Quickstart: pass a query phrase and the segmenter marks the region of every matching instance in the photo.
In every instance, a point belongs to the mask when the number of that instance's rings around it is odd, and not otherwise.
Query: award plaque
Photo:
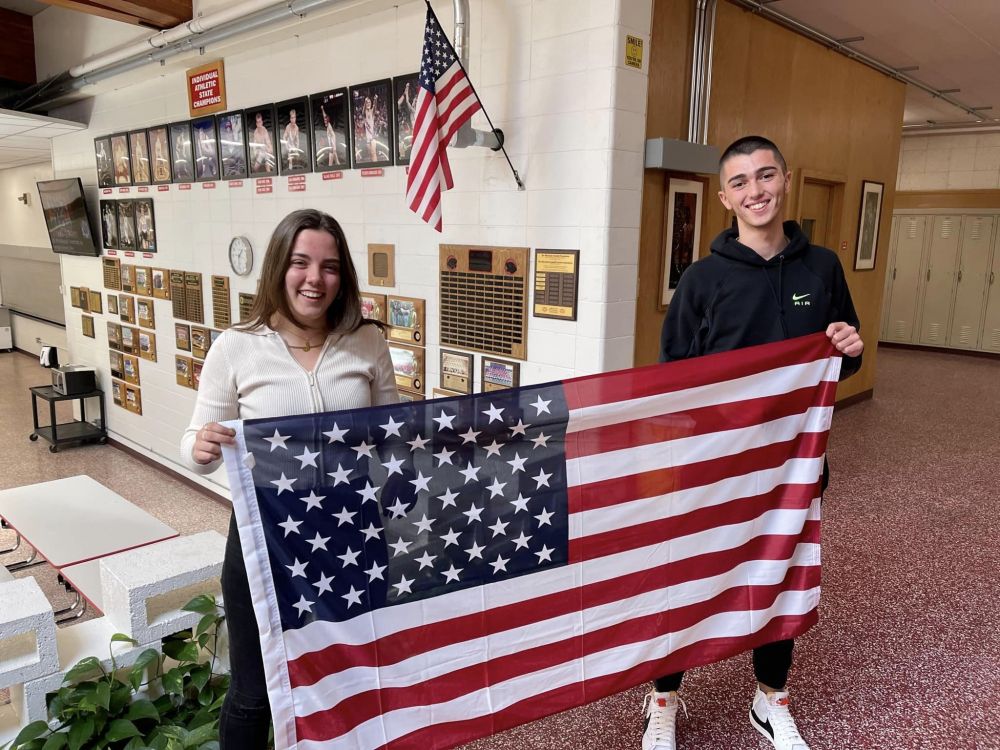
[[[175,356],[175,364],[176,380],[177,384],[188,388],[192,387],[192,361],[190,357],[179,356]]]
[[[406,390],[423,392],[424,370],[424,349],[398,344],[389,344],[389,349],[394,368],[395,378],[398,387]]]
[[[120,270],[121,276],[121,284],[120,289],[125,292],[134,293],[135,289],[135,266],[130,264],[121,264]]]
[[[169,273],[166,269],[150,268],[151,288],[151,293],[153,297],[161,299],[171,299]]]
[[[89,291],[89,308],[92,313],[103,313],[102,295],[101,295],[100,291],[94,290]]]
[[[70,298],[71,306],[75,308],[80,308],[80,288],[70,286]]]
[[[202,295],[202,274],[193,272],[185,272],[184,276],[185,280],[185,306],[186,314],[182,317],[192,322],[204,324],[204,311]]]
[[[173,317],[182,319],[186,319],[186,298],[185,275],[184,271],[171,270],[169,273],[169,297],[172,302],[172,309]]]
[[[209,329],[201,327],[191,326],[191,353],[194,358],[204,359],[211,344],[210,334]]]
[[[378,321],[382,323],[386,323],[386,296],[382,294],[374,294],[366,292],[360,292],[362,318]]]
[[[239,321],[244,322],[248,320],[255,300],[256,294],[239,293],[238,300]]]
[[[125,384],[124,386],[125,398],[125,408],[140,416],[142,415],[141,396],[140,388]]]
[[[138,351],[138,329],[125,326],[121,326],[121,352],[133,354]]]
[[[114,315],[119,315],[118,298],[117,294],[107,294],[107,303],[108,313]]]
[[[231,318],[231,312],[229,278],[226,276],[220,276],[215,275],[211,276],[212,296],[213,323],[216,328],[223,329],[230,327],[232,323]]]
[[[139,365],[139,361],[138,357],[129,354],[125,354],[121,356],[123,362],[122,377],[127,382],[136,385],[140,385]]]
[[[434,387],[432,391],[433,398],[441,398],[458,397],[464,395],[460,393],[441,388]]]
[[[175,345],[177,349],[185,351],[190,351],[191,347],[190,340],[191,331],[189,325],[177,323],[179,324],[175,324]]]
[[[90,338],[95,338],[94,317],[87,315],[81,317],[82,331],[83,335]]]
[[[152,295],[151,280],[151,269],[143,266],[136,266],[135,271],[135,293],[147,296]]]
[[[120,324],[108,322],[107,324],[108,336],[108,343],[110,348],[120,350],[121,348],[121,336],[122,332]]]
[[[535,250],[535,265],[533,315],[537,317],[544,317],[575,321],[577,317],[579,250]]]
[[[389,295],[387,299],[386,306],[387,322],[390,327],[388,336],[390,340],[422,345],[424,339],[425,317],[425,301],[421,299],[393,296]]]
[[[84,311],[90,312],[90,289],[85,287],[79,287],[78,292],[79,302],[78,307]]]
[[[136,312],[137,322],[139,326],[147,328],[155,328],[155,323],[153,299],[148,297],[139,297],[136,301]]]
[[[368,244],[368,257],[369,265],[368,280],[370,286],[391,287],[395,286],[394,257],[395,246],[390,244]]]
[[[420,401],[425,400],[425,395],[421,393],[403,390],[399,390],[398,395],[401,403]]]
[[[109,351],[109,360],[111,376],[120,380],[123,376],[123,356],[120,352],[114,351]]]
[[[123,294],[119,294],[119,311],[122,322],[136,324],[135,303],[135,298],[129,295]]]
[[[519,374],[520,364],[488,357],[483,357],[481,363],[481,379],[483,392],[488,392],[516,387],[519,385]]]
[[[138,338],[139,356],[145,359],[155,362],[157,359],[155,334],[145,331],[140,330],[138,333]]]
[[[119,259],[115,258],[104,257],[102,260],[102,268],[105,287],[117,291],[121,290],[121,264]]]
[[[474,354],[441,349],[440,354],[440,381],[442,387],[451,391],[463,394],[471,394],[473,385]]]
[[[118,381],[112,381],[112,393],[113,403],[117,406],[124,408],[124,391],[125,383]]]
[[[192,387],[196,390],[200,387],[200,379],[204,363],[200,361],[194,360],[192,362]]]

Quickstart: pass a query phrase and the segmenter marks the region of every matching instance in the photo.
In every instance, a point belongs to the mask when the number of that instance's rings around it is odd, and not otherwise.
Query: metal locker
[[[910,343],[914,340],[918,309],[922,262],[929,217],[917,215],[900,215],[897,222],[895,239],[887,277],[887,293],[885,299],[886,313],[882,338],[886,341]]]
[[[958,215],[944,215],[933,217],[925,267],[922,282],[923,290],[918,344],[943,346],[947,344],[950,330],[950,319],[953,305],[962,217]]]
[[[992,264],[989,270],[986,282],[987,292],[985,311],[980,348],[986,351],[1000,352],[1000,232],[996,232],[994,238]]]
[[[978,347],[982,328],[986,288],[990,270],[990,264],[996,218],[989,215],[966,215],[963,220],[958,269],[956,280],[951,328],[948,342],[951,346],[969,349]]]

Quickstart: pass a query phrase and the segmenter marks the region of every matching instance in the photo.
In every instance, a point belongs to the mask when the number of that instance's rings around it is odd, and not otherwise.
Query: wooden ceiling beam
[[[65,8],[134,25],[140,25],[160,30],[172,28],[191,19],[193,14],[191,0],[150,0],[146,2],[132,2],[128,0],[39,0],[46,4]]]
[[[31,16],[0,8],[0,26],[3,30],[4,40],[0,48],[0,77],[21,84],[35,84],[36,78],[33,27]]]

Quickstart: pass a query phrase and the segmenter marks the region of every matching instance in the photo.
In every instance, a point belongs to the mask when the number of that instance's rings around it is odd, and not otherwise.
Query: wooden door
[[[986,351],[996,352],[1000,353],[1000,232],[996,232],[994,238],[992,264],[987,279],[987,296],[981,340],[981,348]]]
[[[914,215],[902,215],[897,217],[895,233],[891,241],[893,252],[887,272],[887,292],[884,301],[886,315],[882,338],[886,341],[909,343],[913,341],[916,327],[921,276],[922,260],[929,217]]]
[[[828,247],[834,244],[829,235],[833,203],[833,186],[827,183],[817,182],[807,178],[803,182],[803,189],[801,198],[799,223],[803,231],[811,243]]]
[[[944,346],[948,339],[950,318],[953,305],[961,225],[961,215],[942,215],[933,217],[932,226],[924,270],[922,303],[918,344]]]
[[[982,326],[986,287],[989,275],[993,236],[996,218],[988,215],[966,215],[963,221],[954,306],[949,342],[951,346],[970,349],[978,348]]]

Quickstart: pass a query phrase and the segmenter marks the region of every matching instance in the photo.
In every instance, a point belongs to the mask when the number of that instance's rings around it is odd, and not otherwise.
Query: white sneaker
[[[751,724],[779,750],[809,750],[808,746],[799,733],[789,709],[789,698],[787,692],[776,692],[767,694],[757,689],[750,711]]]
[[[654,690],[647,694],[644,700],[644,711],[646,724],[642,740],[642,750],[676,750],[675,737],[676,717],[678,706],[682,706],[686,717],[687,712],[685,703],[678,697],[676,692],[658,692]]]

